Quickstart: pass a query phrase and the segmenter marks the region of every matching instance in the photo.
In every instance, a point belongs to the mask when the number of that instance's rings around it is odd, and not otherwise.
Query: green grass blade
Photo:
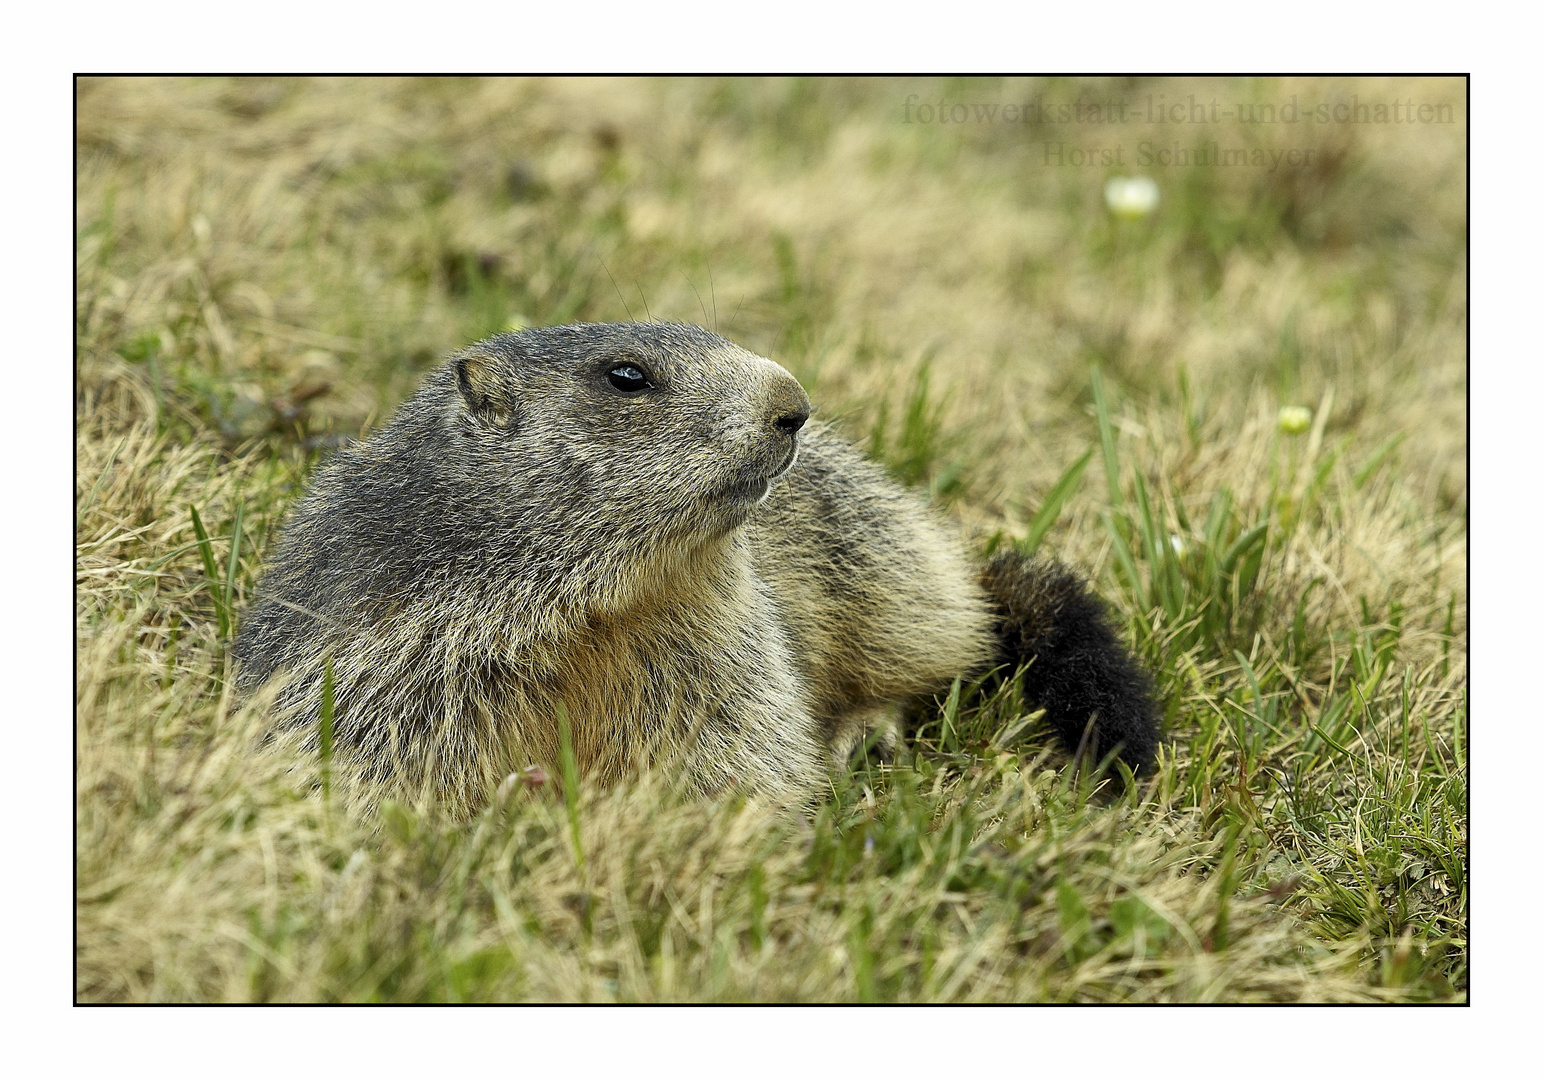
[[[1268,528],[1268,519],[1248,530],[1231,545],[1222,559],[1221,567],[1224,572],[1231,573],[1241,557],[1264,539]]]
[[[1378,447],[1353,477],[1353,485],[1357,490],[1361,489],[1384,461],[1401,443],[1405,437],[1405,433],[1401,432],[1392,436]]]
[[[1160,604],[1170,622],[1178,620],[1182,613],[1182,587],[1177,581],[1177,571],[1160,507],[1154,512],[1145,481],[1138,469],[1133,474],[1137,511],[1137,524],[1149,569],[1147,595],[1155,602]]]
[[[885,461],[888,448],[886,441],[889,405],[887,396],[879,401],[876,416],[869,435],[868,453],[876,460]]]
[[[568,711],[564,703],[558,702],[557,707],[559,734],[559,749],[563,794],[577,866],[582,873],[585,859],[582,842],[579,812],[579,777]]]
[[[1144,613],[1148,605],[1146,588],[1138,572],[1132,552],[1113,516],[1107,512],[1101,515],[1105,530],[1111,541],[1111,548],[1117,564],[1127,580],[1127,585],[1132,595],[1136,600],[1138,609]]]
[[[1324,488],[1330,473],[1350,444],[1349,436],[1339,439],[1316,468],[1313,476],[1307,487],[1300,504],[1299,517],[1315,505]]]
[[[195,505],[189,504],[193,524],[198,541],[198,547],[205,572],[209,590],[215,605],[219,636],[223,640],[229,637],[229,617],[218,585],[219,577],[210,539]]]
[[[227,625],[233,624],[235,607],[235,580],[239,565],[239,554],[242,540],[243,510],[243,503],[237,502],[234,514],[228,559],[223,589],[223,603],[227,616]]]
[[[1066,501],[1079,485],[1094,448],[1090,448],[1065,471],[1046,495],[1038,511],[1031,522],[1026,537],[1018,547],[1026,554],[1032,554],[1058,518]]]
[[[945,753],[957,751],[957,722],[962,684],[962,680],[957,676],[953,681],[941,715],[941,726],[939,738],[939,749]]]
[[[1097,423],[1112,507],[1119,509],[1125,507],[1121,493],[1118,461],[1109,409],[1100,370],[1096,364],[1091,369],[1090,376]]]

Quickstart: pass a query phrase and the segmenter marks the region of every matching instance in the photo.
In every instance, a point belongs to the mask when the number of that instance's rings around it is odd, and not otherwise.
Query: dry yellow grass
[[[81,1000],[1369,1000],[1449,999],[1466,988],[1466,87],[1449,81],[1053,83],[103,80],[79,86],[77,200],[77,994]],[[966,705],[964,746],[924,728],[917,769],[847,778],[819,821],[794,823],[751,807],[674,803],[643,787],[585,794],[575,840],[565,808],[523,791],[467,828],[405,806],[371,819],[316,794],[317,762],[254,747],[261,713],[231,700],[216,613],[237,505],[245,524],[228,590],[238,615],[283,512],[327,439],[378,423],[437,356],[518,322],[622,319],[630,315],[706,323],[798,373],[823,413],[880,445],[895,471],[927,486],[981,539],[1020,537],[1066,465],[1102,440],[1088,372],[1097,363],[1109,389],[1110,458],[1096,457],[1045,544],[1095,575],[1160,675],[1174,748],[1137,804],[1087,800],[1035,739],[999,753],[989,737],[1018,718],[1007,702]],[[1119,222],[1101,204],[1106,169],[1045,166],[1045,143],[1081,148],[1197,139],[1166,125],[905,124],[909,94],[964,103],[1168,99],[1452,102],[1452,125],[1204,126],[1207,138],[1316,151],[1319,169],[1146,169],[1163,193],[1151,219]],[[1206,576],[1205,553],[1268,521],[1254,582]],[[187,506],[208,523],[220,582],[208,582]],[[1309,433],[1283,434],[1276,412],[1294,403],[1315,411]],[[1183,554],[1143,546],[1142,498],[1153,535],[1177,537]]]

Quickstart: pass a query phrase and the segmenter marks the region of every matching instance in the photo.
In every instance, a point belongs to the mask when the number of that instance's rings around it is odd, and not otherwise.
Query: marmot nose
[[[791,410],[776,417],[773,422],[773,426],[780,432],[790,436],[799,431],[808,419],[809,413],[807,408],[801,408],[796,410]]]

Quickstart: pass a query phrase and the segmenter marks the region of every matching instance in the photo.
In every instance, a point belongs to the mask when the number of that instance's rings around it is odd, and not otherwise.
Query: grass
[[[1467,760],[1465,87],[1454,81],[937,82],[132,80],[81,83],[77,116],[77,998],[82,1001],[1463,1001],[1467,993]],[[228,646],[286,509],[329,448],[378,424],[439,356],[506,326],[627,318],[700,321],[795,371],[822,412],[955,518],[979,552],[1007,543],[1054,553],[1091,573],[1157,677],[1170,738],[1154,777],[1118,796],[1095,767],[1072,768],[1009,683],[962,684],[918,713],[910,763],[847,770],[812,820],[791,820],[743,800],[683,804],[643,783],[603,791],[528,769],[470,824],[404,803],[361,817],[328,754],[261,746],[262,704],[233,696]],[[1153,168],[1163,202],[1144,220],[1114,220],[1099,201],[1108,170],[1045,167],[1043,144],[1168,139],[1171,129],[903,124],[905,98],[1009,102],[1195,93],[1235,101],[1407,99],[1456,102],[1455,126],[1214,129],[1212,138],[1319,150],[1314,170]],[[1312,410],[1305,432],[1278,422],[1287,404]]]

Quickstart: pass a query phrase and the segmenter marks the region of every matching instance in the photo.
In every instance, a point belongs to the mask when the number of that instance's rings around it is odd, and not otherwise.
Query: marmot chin
[[[531,763],[558,763],[560,714],[567,715],[579,771],[604,783],[638,767],[663,771],[703,795],[734,787],[774,798],[810,799],[869,732],[892,750],[903,704],[999,664],[1028,665],[1022,687],[1068,747],[1115,748],[1135,771],[1150,768],[1158,739],[1150,680],[1120,643],[1099,600],[1064,567],[1008,553],[975,568],[951,528],[830,428],[810,422],[807,394],[785,369],[694,325],[635,323],[533,328],[473,345],[434,371],[385,427],[322,467],[293,511],[236,643],[243,688],[283,678],[277,715],[316,731],[325,663],[332,661],[336,753],[368,777],[466,814],[486,802],[505,776]]]

